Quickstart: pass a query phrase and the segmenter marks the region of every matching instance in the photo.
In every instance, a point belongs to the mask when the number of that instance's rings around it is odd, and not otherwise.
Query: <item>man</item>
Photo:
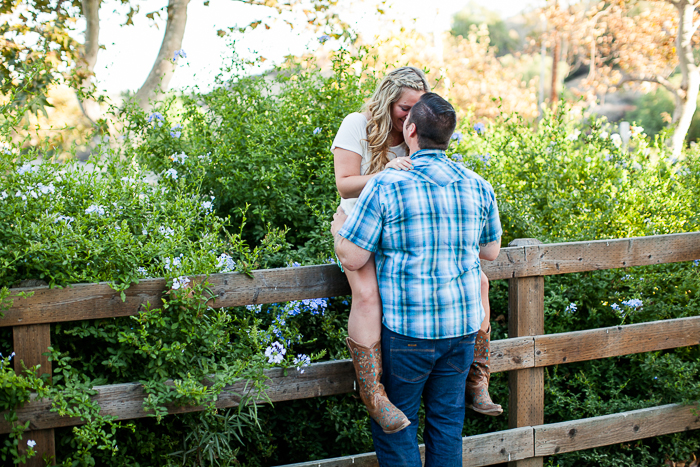
[[[378,281],[383,307],[382,351],[384,371],[381,381],[389,398],[411,421],[409,427],[388,435],[372,420],[372,433],[380,465],[391,467],[402,466],[421,467],[417,438],[418,416],[421,394],[425,402],[426,424],[424,433],[426,466],[456,467],[462,465],[462,430],[465,411],[465,382],[472,359],[475,337],[484,316],[480,293],[480,258],[493,261],[499,254],[501,229],[494,191],[488,182],[468,169],[449,160],[444,153],[456,126],[456,114],[451,105],[435,93],[425,93],[413,107],[404,123],[403,131],[413,167],[410,171],[386,170],[378,174],[366,185],[351,216],[347,218],[342,211],[335,214],[331,230],[334,236],[336,252],[344,267],[353,270],[360,268],[375,253]],[[382,391],[381,384],[376,381],[377,390]]]

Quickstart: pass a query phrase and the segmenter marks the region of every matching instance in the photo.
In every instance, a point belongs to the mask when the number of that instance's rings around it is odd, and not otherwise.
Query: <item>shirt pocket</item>
[[[423,341],[415,339],[403,339],[399,337],[391,337],[390,351],[391,367],[391,376],[407,382],[417,382],[426,378],[432,370],[435,362],[436,354],[434,344],[428,340]]]

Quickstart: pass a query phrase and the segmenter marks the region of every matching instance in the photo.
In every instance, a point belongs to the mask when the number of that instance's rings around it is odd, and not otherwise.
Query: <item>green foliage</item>
[[[517,31],[509,26],[498,14],[471,2],[469,5],[454,15],[452,27],[450,33],[455,36],[462,36],[466,38],[469,34],[472,27],[479,27],[481,24],[485,24],[488,30],[490,42],[492,46],[496,47],[498,56],[502,56],[508,54],[512,54],[518,51],[521,42]]]
[[[318,228],[335,210],[338,200],[336,192],[330,143],[342,119],[349,113],[359,110],[365,97],[374,86],[375,78],[366,76],[360,81],[351,65],[361,63],[361,58],[342,52],[334,58],[331,76],[326,77],[310,62],[292,62],[269,76],[235,77],[210,93],[203,95],[182,96],[181,110],[174,111],[172,101],[153,111],[166,116],[164,122],[149,123],[145,114],[135,114],[130,122],[134,137],[134,152],[144,165],[158,172],[174,167],[180,172],[187,174],[201,163],[205,170],[200,189],[203,194],[215,194],[217,211],[230,214],[234,225],[242,222],[241,209],[249,205],[250,218],[246,224],[243,237],[257,243],[265,233],[267,224],[289,229],[287,240],[295,246],[308,245],[317,261],[327,258],[331,249],[325,231],[319,232]],[[184,127],[180,137],[172,138],[171,129],[178,124]],[[175,155],[185,153],[188,157],[184,165],[173,162]]]
[[[362,57],[340,52],[329,73],[321,74],[311,62],[291,62],[265,77],[233,76],[210,93],[165,98],[149,114],[129,106],[120,115],[123,138],[100,142],[89,165],[38,160],[41,150],[23,154],[9,136],[22,115],[10,110],[0,117],[0,137],[6,151],[0,162],[0,214],[11,221],[0,226],[0,304],[23,299],[10,287],[41,279],[54,288],[78,282],[108,281],[118,293],[137,281],[164,276],[169,287],[161,300],[134,317],[55,324],[52,329],[54,375],[51,382],[31,371],[17,376],[5,363],[0,372],[0,404],[11,410],[37,391],[52,398],[56,410],[85,419],[85,426],[56,430],[60,465],[228,465],[265,466],[366,452],[373,449],[365,410],[353,394],[265,405],[245,404],[224,411],[213,406],[223,386],[243,383],[242,400],[264,402],[262,370],[273,365],[299,372],[312,360],[348,358],[344,345],[349,307],[346,296],[223,309],[208,307],[212,294],[205,277],[210,273],[330,262],[332,251],[327,224],[338,202],[329,147],[343,116],[359,109],[377,80],[360,66]],[[489,180],[497,192],[506,245],[513,238],[534,237],[546,242],[617,238],[699,230],[700,168],[696,149],[688,150],[679,162],[670,158],[662,137],[653,140],[636,134],[626,149],[609,135],[616,130],[604,120],[584,120],[561,107],[532,128],[516,116],[503,116],[482,129],[463,120],[448,153]],[[689,263],[547,277],[545,284],[545,330],[554,333],[700,315],[698,265]],[[687,348],[549,367],[546,379],[546,423],[700,399],[698,347]],[[698,434],[692,432],[557,456],[549,460],[554,465],[660,465],[667,459],[686,460],[700,448]],[[94,385],[139,382],[146,388],[149,418],[119,423],[101,415],[88,398]],[[493,340],[507,338],[508,283],[495,280],[490,291]],[[507,418],[467,414],[465,435],[507,429]],[[0,452],[4,459],[17,460],[24,427],[11,418],[14,428]],[[491,396],[507,410],[507,375],[500,373],[491,378]],[[205,406],[204,412],[165,417],[165,404]],[[0,328],[0,352],[11,352],[11,334]]]

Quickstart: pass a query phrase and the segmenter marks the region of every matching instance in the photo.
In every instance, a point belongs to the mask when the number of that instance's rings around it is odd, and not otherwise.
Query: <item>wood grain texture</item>
[[[45,373],[52,375],[51,366],[47,356],[43,355],[51,344],[50,333],[50,324],[38,324],[34,325],[18,326],[13,327],[13,348],[15,353],[14,362],[16,372],[20,373],[24,370],[20,362],[27,368],[39,365],[38,375]],[[25,432],[19,446],[20,452],[26,452],[26,441],[31,440],[36,442],[34,449],[36,455],[29,459],[25,465],[29,467],[43,467],[47,464],[43,460],[44,455],[55,458],[55,437],[53,428],[38,430],[29,430]]]
[[[46,373],[52,375],[51,364],[44,353],[48,352],[48,348],[51,344],[49,324],[37,324],[39,325],[17,326],[13,327],[13,347],[15,354],[14,363],[16,373],[22,373],[21,361],[28,368],[40,364],[39,375]]]
[[[622,239],[554,244],[524,244],[501,249],[499,256],[494,262],[484,261],[483,269],[490,280],[549,275],[693,260],[700,258],[700,232]],[[8,326],[119,317],[135,315],[147,302],[159,307],[166,280],[160,278],[143,280],[126,291],[126,302],[122,301],[119,294],[110,288],[108,283],[88,284],[77,284],[61,289],[42,287],[14,289],[15,294],[21,292],[33,292],[33,296],[26,299],[16,298],[13,305],[0,320],[0,326]],[[344,295],[351,293],[346,278],[336,265],[326,265],[253,271],[253,278],[236,273],[210,275],[209,280],[217,299],[213,306],[232,306]]]
[[[533,277],[516,277],[509,280],[509,337],[535,336],[544,333],[544,276],[535,276]],[[509,372],[509,428],[513,429],[542,424],[544,420],[544,370],[540,368],[529,368]],[[531,258],[527,248],[536,247],[541,243],[535,239],[520,239],[511,242],[510,247],[525,248],[525,253],[528,263],[532,263],[537,258]],[[509,460],[509,467],[540,467],[543,463],[541,458],[532,458],[525,460]]]
[[[61,289],[50,289],[46,286],[11,290],[16,294],[20,292],[33,292],[30,298],[15,298],[13,305],[0,320],[0,326],[8,326],[119,317],[135,315],[149,302],[154,308],[160,306],[166,282],[160,278],[143,280],[125,291],[126,301],[122,301],[119,293],[113,290],[108,283],[78,284]],[[217,274],[209,276],[208,281],[216,297],[211,306],[225,307],[313,298],[330,297],[350,294],[350,290],[345,276],[335,264],[253,271],[253,279],[241,273]],[[202,276],[194,280],[203,280]]]
[[[684,431],[700,429],[700,417],[697,413],[699,406],[686,406],[674,404],[662,406],[604,416],[558,423],[534,427],[535,433],[535,455],[540,456],[551,455],[632,441],[645,438]]]
[[[597,270],[622,268],[637,266],[688,261],[700,258],[700,232],[685,233],[632,238],[539,245],[535,256],[539,262],[539,270],[541,275],[550,275]]]
[[[267,394],[272,402],[291,400],[347,393],[354,391],[355,375],[351,360],[340,360],[312,364],[306,368],[303,375],[292,368],[285,377],[283,369],[274,369],[266,371],[266,375],[269,379]],[[95,387],[98,393],[93,399],[102,407],[102,415],[115,415],[120,421],[150,416],[143,410],[143,400],[145,396],[141,385],[136,383],[127,383]],[[498,372],[530,367],[534,366],[534,341],[529,338],[500,340],[492,342],[492,372]],[[82,423],[79,419],[66,418],[50,411],[51,402],[44,400],[33,400],[18,410],[18,416],[21,421],[30,420],[30,429],[54,428],[78,425]],[[225,388],[216,405],[221,408],[237,406],[245,384],[241,383]],[[169,406],[170,414],[199,411],[203,408],[190,406],[185,407]],[[10,428],[0,416],[0,433],[7,433]]]
[[[490,367],[491,373],[495,373],[535,367],[534,350],[534,338],[527,336],[520,338],[514,338],[491,341],[490,358]]]
[[[463,438],[463,467],[480,467],[505,462],[509,460],[522,459],[532,456],[534,452],[533,439],[533,429],[528,427]],[[365,453],[365,454],[292,464],[287,464],[285,467],[379,467],[375,453]],[[425,446],[420,444],[421,457],[423,458]]]
[[[606,328],[565,333],[536,336],[535,341],[535,355],[537,367],[582,361],[674,348],[696,345],[700,344],[700,317],[690,317]]]
[[[268,379],[267,397],[273,402],[319,397],[352,392],[354,388],[354,372],[351,359],[313,364],[306,368],[303,375],[294,369],[288,370],[285,377],[283,369],[272,369],[265,372]],[[101,406],[101,414],[116,417],[119,421],[146,417],[150,415],[144,410],[143,403],[146,396],[142,386],[136,382],[94,387],[98,394],[91,398]],[[20,421],[30,420],[30,429],[41,429],[80,425],[82,421],[76,418],[61,417],[56,412],[50,412],[51,402],[47,400],[38,400],[34,399],[16,411]],[[246,391],[246,382],[240,382],[224,388],[215,405],[220,408],[236,407]],[[167,407],[170,414],[193,412],[204,410],[199,406],[171,406]],[[4,418],[0,418],[0,433],[8,433],[10,429]],[[268,399],[258,399],[261,404]]]

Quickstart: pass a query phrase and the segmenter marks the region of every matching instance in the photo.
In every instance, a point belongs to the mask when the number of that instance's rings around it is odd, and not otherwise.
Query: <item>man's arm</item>
[[[491,261],[495,260],[498,256],[500,251],[501,241],[500,236],[498,239],[492,242],[484,244],[479,244],[480,249],[479,252],[479,258],[484,260]]]
[[[338,208],[337,212],[334,214],[331,229],[334,239],[334,245],[337,256],[345,269],[352,271],[356,271],[366,264],[372,253],[356,245],[338,234],[344,223],[347,217],[342,208]]]

